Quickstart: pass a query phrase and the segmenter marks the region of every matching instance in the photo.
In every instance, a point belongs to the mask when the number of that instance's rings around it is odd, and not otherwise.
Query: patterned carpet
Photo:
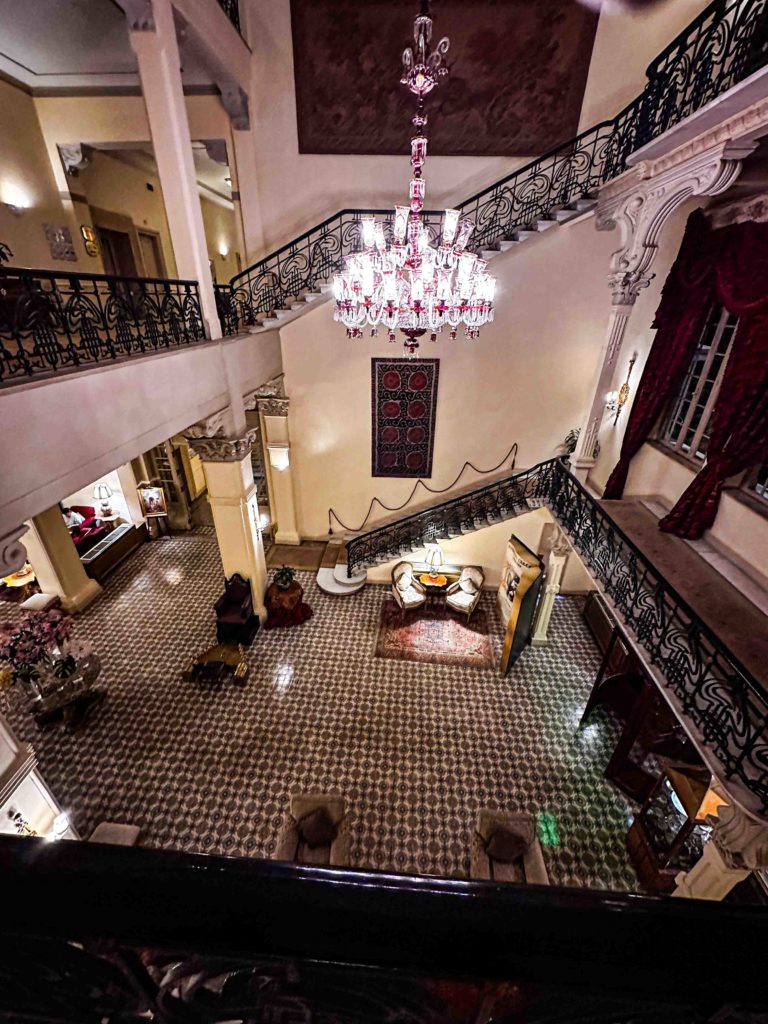
[[[270,856],[292,792],[339,789],[347,799],[350,815],[352,866],[467,877],[472,829],[480,807],[554,814],[562,843],[544,850],[552,883],[629,890],[638,885],[623,845],[632,809],[601,776],[614,740],[613,726],[598,716],[580,733],[576,727],[600,659],[582,620],[577,598],[558,598],[548,647],[527,649],[508,678],[500,678],[495,669],[381,659],[374,656],[386,587],[370,587],[351,598],[334,598],[319,591],[310,572],[298,573],[316,615],[300,628],[260,633],[248,655],[251,671],[247,686],[199,687],[180,678],[191,657],[214,642],[213,604],[223,581],[215,538],[209,531],[163,538],[145,546],[110,578],[102,597],[79,618],[75,635],[91,640],[105,665],[101,678],[110,698],[81,734],[70,735],[59,728],[41,733],[24,713],[0,705],[20,738],[34,742],[45,778],[84,836],[102,819],[140,824],[144,845],[237,855]],[[481,599],[497,661],[502,637],[491,593]],[[2,618],[19,615],[15,606],[1,605]]]

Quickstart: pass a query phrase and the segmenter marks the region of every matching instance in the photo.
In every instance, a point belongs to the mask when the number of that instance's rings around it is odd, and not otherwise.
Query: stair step
[[[277,325],[280,323],[280,319],[275,316],[266,316],[262,321],[262,326],[267,327],[272,327]]]
[[[499,255],[499,250],[495,249],[487,249],[485,250],[481,250],[480,255],[484,260],[489,261],[495,257]]]
[[[499,248],[501,252],[506,252],[518,245],[519,243],[516,239],[504,239],[499,242]]]
[[[557,221],[554,219],[550,219],[546,218],[544,219],[540,219],[536,221],[536,227],[539,232],[542,232],[548,229],[557,225]]]
[[[570,220],[574,219],[578,215],[579,211],[565,207],[555,211],[555,217],[558,223],[565,223]]]
[[[521,229],[517,231],[516,230],[515,235],[516,239],[521,242],[525,241],[530,238],[535,237],[539,233],[535,230],[529,229]]]
[[[597,204],[597,200],[593,198],[584,198],[576,200],[575,205],[576,209],[580,212],[584,212],[592,209]]]

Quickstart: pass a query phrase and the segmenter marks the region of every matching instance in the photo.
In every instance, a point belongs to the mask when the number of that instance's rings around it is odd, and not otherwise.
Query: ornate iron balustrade
[[[559,888],[315,868],[244,858],[232,859],[136,848],[0,836],[0,871],[4,885],[4,918],[0,949],[0,1018],[28,1024],[199,1024],[305,1022],[467,1024],[486,1022],[653,1024],[757,1020],[768,1007],[765,983],[753,955],[768,939],[768,915],[759,907]]]
[[[227,16],[237,31],[242,35],[240,21],[239,0],[217,0],[218,4]]]
[[[520,230],[535,228],[537,221],[552,219],[557,211],[594,196],[602,185],[623,172],[629,155],[768,63],[768,0],[715,0],[648,66],[648,80],[641,94],[611,120],[603,121],[461,203],[458,208],[477,225],[471,241],[474,250],[491,249]],[[256,324],[274,310],[287,307],[304,291],[313,290],[341,266],[344,256],[360,248],[359,218],[371,213],[389,218],[391,211],[343,210],[233,278],[225,332],[234,333],[241,327]]]
[[[433,541],[472,531],[544,503],[548,507],[645,651],[705,743],[721,764],[726,779],[737,779],[757,810],[768,811],[768,692],[727,648],[557,458],[357,537],[347,543],[348,575],[376,562],[389,561]]]
[[[0,271],[0,384],[11,384],[23,379],[60,370],[188,345],[205,338],[197,281],[127,278],[2,267]]]

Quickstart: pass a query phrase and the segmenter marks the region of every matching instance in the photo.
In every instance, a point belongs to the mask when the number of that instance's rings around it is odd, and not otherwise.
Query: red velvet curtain
[[[768,459],[768,225],[748,222],[712,232],[716,297],[730,312],[739,317],[739,323],[715,406],[706,463],[670,512],[660,523],[660,529],[690,539],[698,539],[714,523],[723,487],[728,478]]]
[[[608,480],[603,497],[616,500],[622,496],[631,460],[647,440],[664,408],[681,387],[694,348],[713,300],[714,290],[710,244],[712,234],[702,212],[698,210],[690,214],[680,251],[667,278],[653,324],[657,332],[636,393],[625,432],[619,459]]]
[[[744,223],[712,231],[701,211],[695,211],[689,218],[681,249],[665,284],[655,324],[658,329],[629,418],[619,461],[607,483],[604,498],[619,498],[623,492],[630,461],[646,441],[665,406],[680,389],[703,323],[713,303],[720,303],[740,320],[715,406],[706,463],[668,515],[660,523],[661,529],[693,540],[713,524],[723,487],[729,477],[768,459],[768,224]]]

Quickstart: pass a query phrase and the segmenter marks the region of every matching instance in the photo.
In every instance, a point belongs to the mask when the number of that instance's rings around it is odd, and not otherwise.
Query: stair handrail
[[[723,768],[726,780],[737,779],[746,806],[755,813],[768,815],[768,690],[714,632],[587,489],[568,470],[560,456],[355,537],[347,545],[348,573],[372,562],[396,558],[404,541],[414,551],[440,536],[432,533],[436,523],[444,529],[449,513],[456,508],[464,515],[453,521],[475,530],[473,501],[478,501],[479,512],[494,512],[491,498],[501,491],[517,508],[532,503],[546,506],[570,540],[618,612],[699,731],[705,744]],[[390,544],[379,543],[389,534]]]
[[[465,461],[459,473],[451,483],[443,488],[431,488],[422,477],[417,480],[407,499],[401,505],[391,507],[387,505],[377,496],[371,499],[367,513],[360,526],[356,528],[350,528],[346,526],[332,507],[328,509],[329,535],[333,535],[332,517],[347,534],[358,533],[363,530],[376,505],[389,512],[397,512],[409,505],[419,486],[428,492],[434,494],[445,493],[454,488],[468,467],[480,475],[488,475],[497,471],[512,457],[511,469],[515,468],[519,443],[514,442],[500,462],[495,466],[486,470],[479,469],[469,460]]]
[[[474,249],[490,248],[508,235],[546,219],[555,210],[587,197],[625,169],[628,155],[768,63],[768,13],[764,0],[713,0],[648,64],[644,89],[612,118],[602,121],[535,158],[457,205],[477,223],[472,242]],[[226,333],[235,333],[240,326],[258,324],[258,318],[277,308],[278,295],[295,297],[340,267],[342,256],[360,247],[359,218],[369,215],[391,217],[392,210],[344,208],[232,277],[228,299],[220,293],[220,312]],[[274,279],[284,255],[295,260],[288,269],[286,288]],[[298,250],[315,236],[319,265],[312,271],[312,253],[300,254]],[[334,227],[340,233],[330,252],[323,245]],[[358,225],[344,236],[343,221],[346,216]],[[431,210],[427,217],[440,215]]]

